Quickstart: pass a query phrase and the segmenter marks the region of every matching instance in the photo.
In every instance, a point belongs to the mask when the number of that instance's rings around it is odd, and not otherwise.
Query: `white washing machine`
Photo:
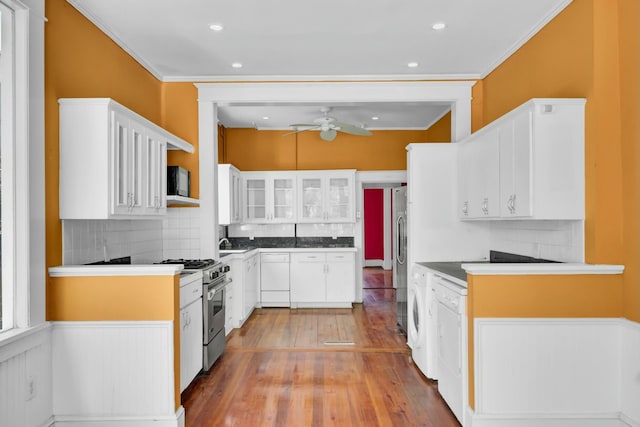
[[[429,285],[433,280],[433,275],[425,268],[418,265],[413,266],[408,293],[408,344],[412,351],[412,357],[416,365],[426,377],[437,380],[437,352],[435,348],[436,340],[436,301],[433,287]]]

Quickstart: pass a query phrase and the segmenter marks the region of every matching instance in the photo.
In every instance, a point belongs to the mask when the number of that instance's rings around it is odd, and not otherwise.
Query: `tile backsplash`
[[[127,256],[131,256],[132,263],[145,264],[160,261],[163,255],[163,231],[162,220],[63,220],[63,265],[77,265]]]
[[[584,262],[584,221],[538,220],[534,221],[528,220],[510,220],[490,222],[490,248],[494,250],[563,262]]]
[[[172,208],[167,210],[167,216],[162,222],[163,229],[162,236],[164,241],[163,254],[162,259],[169,259],[174,258],[197,259],[201,258],[200,253],[200,208]]]

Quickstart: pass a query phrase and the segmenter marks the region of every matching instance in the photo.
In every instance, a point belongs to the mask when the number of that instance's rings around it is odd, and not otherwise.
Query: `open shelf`
[[[172,195],[168,195],[167,198],[167,206],[184,205],[197,206],[201,205],[199,199],[196,199],[182,196]]]

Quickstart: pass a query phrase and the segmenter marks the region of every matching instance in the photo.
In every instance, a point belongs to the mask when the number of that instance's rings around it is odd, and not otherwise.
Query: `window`
[[[13,74],[12,23],[12,11],[4,4],[0,2],[0,274],[0,330],[13,327],[13,274],[10,262],[13,250],[9,240],[12,238],[10,230],[12,220],[11,215],[11,193],[7,189],[12,180],[7,175],[12,169],[10,162],[13,151],[12,147],[13,135],[12,117],[13,113]]]
[[[43,61],[39,57],[43,52],[43,21],[44,3],[37,0],[0,0],[0,265],[1,333],[13,328],[16,333],[44,321],[44,256],[39,255],[44,249],[44,233],[31,234],[32,230],[43,230],[44,207],[38,196],[43,193],[44,148],[43,141],[43,86],[39,81],[43,81]],[[30,69],[29,49],[34,52]],[[31,245],[31,238],[36,239],[37,245]],[[33,5],[37,10],[27,7],[25,3]]]

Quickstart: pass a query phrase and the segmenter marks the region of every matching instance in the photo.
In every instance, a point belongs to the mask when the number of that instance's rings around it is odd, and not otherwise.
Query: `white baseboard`
[[[624,417],[620,414],[594,414],[590,415],[584,414],[520,414],[511,416],[501,415],[477,415],[468,407],[465,427],[635,427],[635,424],[629,424],[624,421]]]
[[[185,427],[185,416],[184,409],[181,405],[174,416],[164,417],[156,417],[152,416],[144,417],[102,417],[96,416],[92,417],[86,416],[56,416],[51,427]]]
[[[371,259],[367,260],[364,260],[364,267],[384,267],[384,260],[376,259]]]

